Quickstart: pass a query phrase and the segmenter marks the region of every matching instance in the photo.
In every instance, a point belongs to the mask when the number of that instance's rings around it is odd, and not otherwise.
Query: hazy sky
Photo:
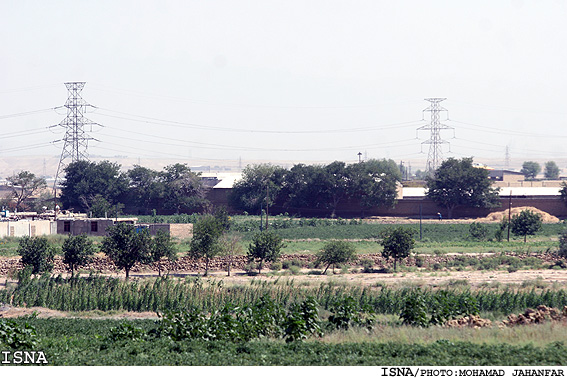
[[[256,160],[303,162],[357,161],[359,151],[367,158],[391,158],[418,166],[427,160],[429,132],[416,130],[429,122],[427,97],[448,98],[441,104],[450,112],[440,115],[443,123],[454,128],[441,134],[451,144],[443,146],[443,156],[474,156],[476,161],[503,167],[507,145],[511,159],[554,160],[567,169],[567,40],[567,2],[558,0],[508,1],[322,1],[305,0],[267,1],[119,1],[1,1],[0,5],[0,81],[0,157],[19,155],[60,155],[64,128],[46,128],[60,123],[66,116],[64,105],[68,95],[64,82],[86,81],[82,97],[95,107],[85,116],[101,126],[88,127],[90,155],[171,158],[190,163],[200,161],[221,165]]]

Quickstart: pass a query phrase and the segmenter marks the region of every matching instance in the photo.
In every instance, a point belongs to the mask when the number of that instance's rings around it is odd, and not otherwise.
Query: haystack
[[[518,215],[525,210],[529,210],[540,215],[543,223],[555,223],[560,222],[558,218],[547,213],[534,207],[525,206],[523,207],[515,207],[510,209],[511,216]],[[503,219],[508,219],[509,213],[510,211],[507,210],[503,211],[490,213],[487,217],[478,220],[478,221],[491,222],[499,222]]]

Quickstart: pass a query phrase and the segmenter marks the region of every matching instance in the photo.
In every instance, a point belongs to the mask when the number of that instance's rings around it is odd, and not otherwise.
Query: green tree
[[[525,161],[522,166],[521,173],[524,174],[526,180],[533,180],[539,174],[541,170],[541,166],[537,162],[531,161]]]
[[[440,167],[436,170],[434,175],[431,175],[426,178],[427,192],[427,197],[437,203],[438,205],[446,207],[448,214],[448,218],[451,218],[455,208],[462,206],[489,208],[500,206],[499,189],[494,189],[488,175],[488,171],[483,168],[473,167],[473,158],[466,158],[460,159],[449,158],[442,163]]]
[[[68,165],[65,169],[65,178],[62,184],[61,193],[61,201],[64,209],[73,209],[86,212],[90,212],[94,203],[102,198],[107,202],[110,209],[123,201],[128,190],[128,185],[129,181],[127,175],[119,170],[121,165],[107,161],[102,161],[98,163],[85,161],[76,161]]]
[[[373,159],[360,163],[353,164],[348,167],[350,180],[349,191],[349,197],[359,199],[362,210],[374,207],[385,206],[395,206],[397,195],[397,185],[402,179],[398,165],[392,160],[379,160]]]
[[[163,200],[163,205],[165,209],[172,210],[178,214],[182,212],[190,212],[200,208],[207,202],[205,198],[205,190],[201,182],[200,175],[192,172],[186,164],[181,164],[177,163],[165,167],[163,172],[160,173],[160,181],[164,187]]]
[[[328,199],[329,203],[328,206],[331,210],[331,217],[334,218],[339,204],[344,200],[348,198],[349,194],[350,181],[351,181],[347,167],[344,162],[334,161],[336,162],[331,163],[324,167],[326,173],[327,181],[326,187],[328,192]]]
[[[31,274],[38,274],[44,272],[50,272],[53,268],[54,262],[55,248],[49,242],[46,237],[33,237],[25,236],[20,239],[17,252],[21,257],[21,262],[24,267],[31,267]]]
[[[290,169],[285,171],[281,188],[280,197],[285,207],[290,207],[300,211],[303,209],[328,209],[330,204],[329,176],[324,166],[297,164]]]
[[[150,249],[149,258],[148,262],[157,264],[158,270],[158,276],[161,276],[162,267],[161,263],[164,258],[170,261],[175,261],[177,258],[177,250],[175,242],[172,240],[171,235],[167,232],[159,230],[152,239]]]
[[[28,171],[24,171],[6,178],[7,184],[12,189],[12,196],[14,200],[14,205],[16,209],[20,209],[27,208],[26,201],[47,187],[45,179],[37,177],[32,173]]]
[[[189,256],[195,259],[205,258],[205,271],[204,275],[207,276],[209,267],[210,260],[222,252],[222,244],[220,243],[220,239],[223,234],[224,230],[223,226],[215,216],[209,214],[205,214],[194,224],[193,231],[193,235],[190,244]]]
[[[103,239],[100,250],[110,258],[119,269],[124,269],[126,273],[126,279],[128,279],[131,270],[136,263],[145,263],[150,260],[151,237],[147,229],[137,230],[135,226],[124,222],[120,222],[113,226],[107,228],[107,235]]]
[[[126,173],[129,179],[129,201],[129,205],[134,206],[144,214],[149,214],[152,209],[158,209],[160,206],[159,200],[164,196],[165,189],[164,184],[161,179],[160,172],[147,168],[136,165]]]
[[[333,274],[335,268],[338,264],[342,264],[350,262],[356,258],[356,248],[350,242],[342,240],[333,240],[326,243],[323,247],[317,254],[317,262],[327,264],[323,274],[325,274],[330,266],[333,265]]]
[[[252,242],[248,245],[248,257],[250,261],[258,261],[258,272],[260,275],[264,262],[275,262],[279,260],[284,243],[281,237],[272,231],[266,229],[265,231],[257,233],[253,236]]]
[[[243,171],[241,179],[235,183],[229,198],[229,202],[233,208],[253,213],[258,214],[264,209],[273,205],[280,192],[284,176],[286,169],[268,164],[257,165],[247,166]]]
[[[557,180],[559,177],[560,170],[556,163],[553,161],[549,161],[545,163],[544,174],[545,179],[552,180]]]
[[[530,210],[522,210],[519,215],[514,215],[511,220],[511,224],[510,224],[512,233],[515,235],[524,237],[524,242],[528,241],[527,240],[527,235],[534,235],[540,230],[542,226],[542,222],[541,215],[534,212]]]
[[[67,265],[73,277],[76,269],[80,266],[90,263],[95,252],[95,248],[91,239],[90,239],[84,234],[80,235],[69,235],[62,244],[63,262]]]
[[[234,234],[230,234],[224,233],[220,239],[221,247],[221,254],[227,258],[227,262],[226,266],[227,272],[227,276],[230,276],[231,272],[231,268],[233,263],[234,256],[242,253],[242,246],[240,243],[242,239],[241,236]]]
[[[411,251],[414,247],[415,243],[413,230],[407,228],[401,227],[392,228],[385,230],[382,236],[380,243],[383,247],[382,256],[386,258],[394,258],[394,270],[397,270],[397,261],[409,257]]]

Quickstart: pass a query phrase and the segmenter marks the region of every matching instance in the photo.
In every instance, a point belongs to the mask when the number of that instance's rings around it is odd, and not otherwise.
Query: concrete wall
[[[147,226],[151,235],[156,235],[158,231],[163,231],[169,233],[173,237],[182,239],[191,238],[193,234],[193,224],[179,224],[173,223],[169,224],[163,223],[161,224],[155,224],[143,225]]]
[[[64,234],[79,235],[84,234],[92,236],[106,236],[106,229],[110,226],[114,225],[114,220],[110,219],[89,218],[87,219],[57,219],[57,234]],[[68,224],[68,230],[66,230],[66,224]]]
[[[422,216],[435,218],[438,212],[447,218],[447,209],[438,205],[424,197],[407,197],[399,200],[394,208],[381,207],[362,210],[356,201],[346,201],[340,204],[335,216],[346,218],[357,217],[380,216],[420,217],[420,204]],[[559,196],[541,196],[521,197],[512,197],[512,207],[532,206],[559,218],[567,218],[567,207]],[[453,218],[463,218],[486,217],[490,212],[508,210],[509,198],[501,197],[501,207],[493,209],[483,209],[467,207],[457,207],[453,213]],[[287,208],[275,206],[270,208],[270,214],[287,213],[291,215],[299,215],[307,217],[325,217],[331,215],[329,210],[302,208]],[[207,196],[214,206],[226,206],[231,211],[227,200],[231,189],[213,190],[215,194]]]
[[[39,220],[33,221],[19,220],[21,221],[7,222],[0,222],[0,237],[11,236],[19,237],[26,236],[41,236],[48,235],[52,234],[53,226],[51,221],[47,220]]]

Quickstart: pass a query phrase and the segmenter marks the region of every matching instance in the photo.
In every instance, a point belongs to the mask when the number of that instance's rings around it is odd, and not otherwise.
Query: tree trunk
[[[129,278],[130,269],[129,268],[125,268],[126,276],[126,280],[130,279]]]
[[[327,271],[331,264],[329,263],[325,269],[323,273],[323,275],[325,275]]]
[[[394,262],[394,271],[397,271],[397,260],[395,257]]]
[[[209,260],[210,259],[206,258],[206,263],[204,276],[207,276],[208,274]]]

